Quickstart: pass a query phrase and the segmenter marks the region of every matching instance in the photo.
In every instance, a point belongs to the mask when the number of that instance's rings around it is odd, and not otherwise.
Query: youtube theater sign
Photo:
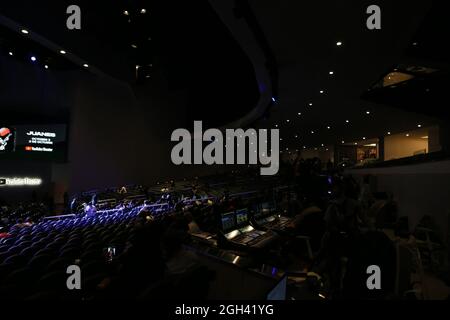
[[[0,188],[4,187],[25,186],[39,186],[43,183],[41,178],[29,177],[0,177]]]

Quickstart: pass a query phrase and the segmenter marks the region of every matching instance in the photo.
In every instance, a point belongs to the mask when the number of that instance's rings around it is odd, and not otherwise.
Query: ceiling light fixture
[[[88,68],[89,66],[89,65],[85,63],[84,65],[83,63],[83,67]]]
[[[147,13],[146,12],[146,9],[142,8],[144,9],[141,9],[140,13],[143,14]]]
[[[370,111],[366,111],[366,114],[369,115],[372,113]]]
[[[329,71],[329,75],[334,75],[334,71]]]
[[[347,120],[344,122],[348,123],[351,121]]]
[[[123,13],[125,16],[129,16],[129,12],[126,10],[125,9]]]
[[[327,126],[327,129],[330,130],[332,128],[329,126]]]
[[[313,106],[313,103],[309,103],[309,106]]]
[[[60,50],[60,53],[64,55],[65,53],[66,55],[66,51],[62,50]]]
[[[10,51],[8,54],[11,56],[13,56],[13,52]]]
[[[31,62],[32,60],[33,62],[37,61],[37,58],[35,56],[31,56],[30,60],[31,58]]]
[[[391,132],[387,132],[388,135],[391,135]]]
[[[49,68],[48,65],[44,65],[44,68],[47,69]]]
[[[23,29],[22,28],[21,33],[25,34],[29,34],[29,31],[25,29]]]
[[[320,90],[320,92],[319,90],[320,94],[324,94],[324,90]]]
[[[420,124],[416,127],[421,128],[423,126]]]
[[[343,43],[340,41],[339,41],[335,44],[338,46],[342,46]]]

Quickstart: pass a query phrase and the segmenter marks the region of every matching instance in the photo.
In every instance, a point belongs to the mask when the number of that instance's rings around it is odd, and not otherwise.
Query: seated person
[[[373,226],[379,229],[386,228],[393,228],[397,219],[397,206],[395,202],[392,198],[385,200],[378,200],[374,202],[368,211],[368,217],[371,222]]]
[[[127,245],[125,249],[117,258],[113,263],[110,276],[104,279],[98,286],[101,291],[112,296],[120,295],[126,298],[129,298],[138,293],[150,284],[159,280],[163,277],[165,268],[160,245],[160,237],[161,233],[158,224],[150,223],[143,226],[138,225],[135,230],[134,237]]]
[[[27,217],[29,218],[26,218],[24,224],[23,222],[23,226],[29,227],[33,225],[33,221],[32,221],[31,217]]]
[[[312,200],[306,200],[305,203],[303,210],[299,214],[295,215],[289,225],[289,227],[294,229],[298,228],[301,224],[308,216],[318,214],[323,215],[323,211],[322,210],[318,205],[318,201]]]
[[[152,213],[150,209],[146,207],[143,207],[140,211],[138,215],[140,219],[146,220],[147,221],[154,220]]]
[[[123,186],[119,189],[118,193],[121,194],[127,194],[128,192],[126,187],[124,186]]]
[[[186,240],[188,227],[180,220],[174,222],[167,230],[163,237],[162,245],[163,249],[163,254],[165,258],[167,275],[171,276],[183,274],[192,270],[199,266],[198,258],[195,253],[183,247],[183,244]]]
[[[327,224],[330,230],[341,232],[357,232],[370,227],[370,222],[367,217],[367,212],[361,207],[360,203],[356,200],[357,196],[355,193],[354,180],[351,178],[345,178],[341,180],[337,179],[333,182],[332,193],[334,197],[326,211],[325,218]]]
[[[84,211],[87,216],[92,216],[96,214],[96,209],[95,205],[91,204],[84,204]]]
[[[188,232],[191,234],[201,233],[202,231],[199,226],[194,219],[192,214],[189,211],[184,214],[184,216],[188,223],[188,228],[189,228]]]

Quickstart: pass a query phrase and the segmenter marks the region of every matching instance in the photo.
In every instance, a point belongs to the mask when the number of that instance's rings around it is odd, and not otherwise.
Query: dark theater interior
[[[158,0],[0,1],[0,301],[107,301],[114,300],[191,302],[190,307],[221,301],[247,301],[248,310],[224,303],[224,315],[271,315],[269,306],[287,301],[291,307],[306,301],[448,301],[450,297],[449,249],[450,203],[450,118],[449,105],[450,71],[450,33],[448,4],[444,1],[386,1],[201,0],[191,1]],[[204,315],[222,311],[190,308],[180,304],[169,312],[179,315]]]

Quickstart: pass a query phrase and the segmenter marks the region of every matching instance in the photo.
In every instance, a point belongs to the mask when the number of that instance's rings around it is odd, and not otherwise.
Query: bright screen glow
[[[33,159],[58,160],[64,160],[65,156],[66,142],[66,125],[4,125],[0,124],[0,158],[19,159],[24,159],[29,158]]]
[[[0,187],[17,186],[38,186],[42,184],[42,180],[41,178],[31,177],[14,177],[8,178],[4,177],[0,177]]]

